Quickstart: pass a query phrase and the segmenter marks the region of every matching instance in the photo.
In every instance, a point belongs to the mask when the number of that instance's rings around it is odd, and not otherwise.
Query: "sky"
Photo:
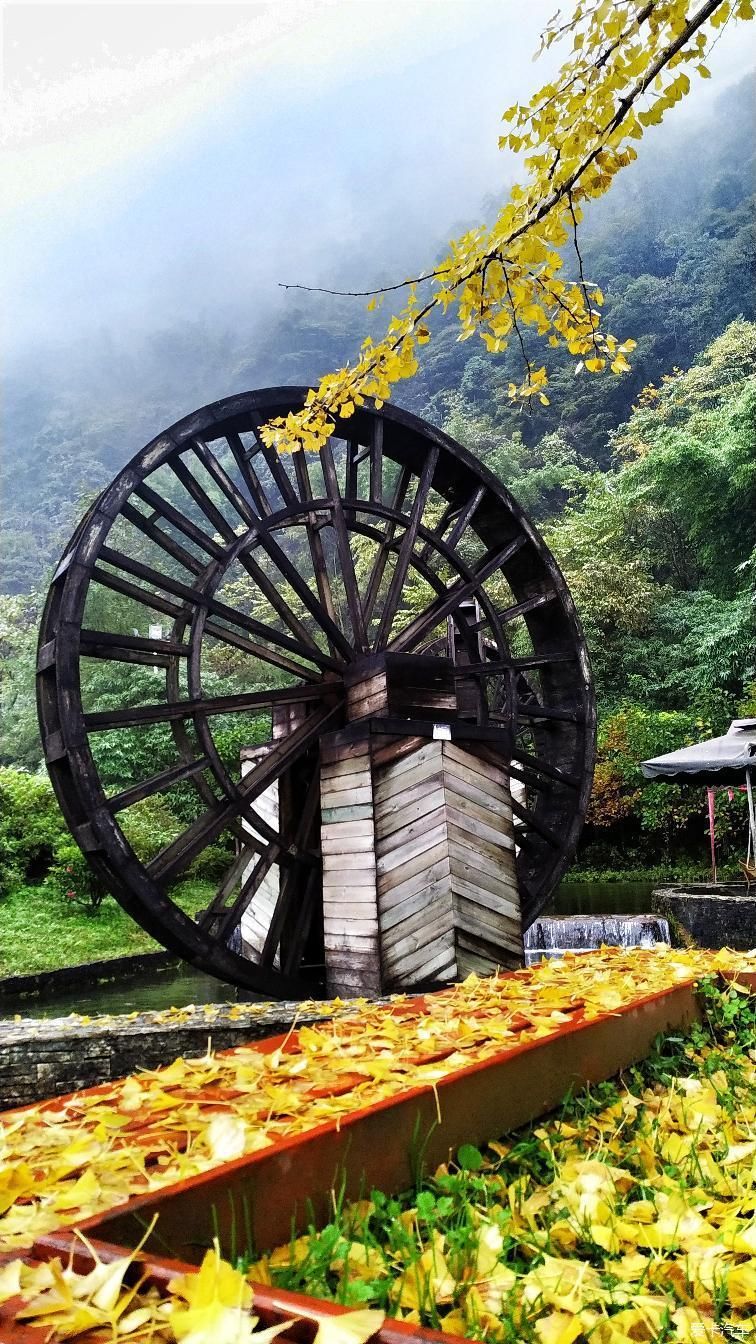
[[[254,319],[283,301],[278,282],[371,286],[428,263],[439,239],[477,218],[484,196],[501,193],[516,167],[496,150],[501,110],[548,78],[549,60],[531,64],[540,31],[556,0],[262,0],[238,4],[6,4],[3,9],[3,132],[0,227],[8,328],[17,351],[28,352],[49,341],[64,343],[107,329],[138,333],[194,317],[244,308]],[[756,23],[724,34],[709,62],[714,78],[674,115],[689,116],[756,64]]]

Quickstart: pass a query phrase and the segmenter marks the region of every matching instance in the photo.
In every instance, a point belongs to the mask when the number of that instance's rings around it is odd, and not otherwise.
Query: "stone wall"
[[[157,1068],[180,1056],[197,1058],[210,1049],[217,1051],[288,1031],[295,1021],[298,1026],[355,1011],[356,1004],[309,1001],[305,1004],[292,1002],[215,1005],[88,1019],[75,1016],[61,1019],[20,1019],[0,1022],[0,1110],[20,1106],[127,1075],[135,1070]]]
[[[657,888],[652,894],[652,909],[669,920],[673,939],[677,944],[691,942],[702,948],[716,949],[727,947],[740,951],[747,951],[756,947],[756,887],[752,886],[750,895],[746,893],[745,883],[716,886],[700,884],[682,884],[672,887]]]

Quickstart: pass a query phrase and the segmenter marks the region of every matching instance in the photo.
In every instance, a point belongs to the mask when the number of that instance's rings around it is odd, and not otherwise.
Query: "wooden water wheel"
[[[386,735],[426,731],[437,717],[483,742],[511,768],[523,919],[526,926],[541,912],[574,851],[590,791],[594,742],[594,709],[585,643],[564,579],[544,543],[510,494],[470,453],[438,430],[397,409],[364,407],[342,423],[319,455],[278,456],[258,439],[262,422],[302,406],[304,390],[283,388],[245,394],[216,403],[177,423],[137,454],[84,516],[55,572],[42,621],[38,667],[38,705],[46,761],[64,816],[95,871],[127,911],[164,946],[220,978],[266,995],[299,996],[322,985],[319,740],[346,723],[348,691],[383,657],[397,687],[420,680],[427,688],[373,724]],[[239,926],[275,873],[275,896],[253,956],[240,949]],[[186,879],[197,867],[218,873],[214,895],[198,918],[185,911]],[[167,839],[145,813],[144,800],[163,797],[183,821]],[[112,786],[113,764],[124,752],[147,765],[127,787]],[[453,680],[454,700],[433,697],[433,658]],[[148,834],[137,841],[128,820],[141,810]],[[112,664],[104,699],[102,659]],[[276,810],[264,806],[275,784]]]

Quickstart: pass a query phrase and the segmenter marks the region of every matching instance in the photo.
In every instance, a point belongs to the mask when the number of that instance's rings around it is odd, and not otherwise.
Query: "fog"
[[[293,300],[278,282],[370,287],[427,265],[440,241],[479,216],[482,198],[502,194],[517,165],[496,150],[501,110],[545,81],[555,56],[531,64],[541,27],[553,10],[553,0],[281,0],[269,5],[9,5],[5,9],[6,146],[2,239],[8,337],[15,364],[35,366],[39,377],[72,346],[95,366],[108,358],[107,335],[136,348],[146,336],[200,318],[261,334],[272,313]],[[723,35],[709,62],[714,77],[670,118],[670,125],[706,113],[709,98],[745,73],[754,60],[754,37],[749,25]]]

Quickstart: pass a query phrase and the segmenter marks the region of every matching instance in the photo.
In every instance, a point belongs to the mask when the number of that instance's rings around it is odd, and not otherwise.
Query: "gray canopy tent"
[[[714,790],[718,787],[736,786],[745,787],[748,799],[749,831],[746,864],[750,862],[756,852],[756,819],[754,805],[752,776],[756,771],[756,718],[733,720],[727,733],[641,763],[641,769],[645,779],[705,785],[708,793],[712,862],[716,881],[714,825]]]

